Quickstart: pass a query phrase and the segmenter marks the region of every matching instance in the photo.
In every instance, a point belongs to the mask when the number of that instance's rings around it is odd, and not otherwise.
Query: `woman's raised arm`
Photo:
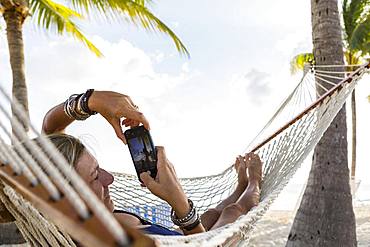
[[[110,123],[119,139],[126,143],[126,141],[122,132],[121,125],[122,123],[126,126],[136,126],[141,123],[148,129],[150,129],[149,123],[144,114],[140,112],[129,96],[110,91],[93,91],[86,99],[86,103],[85,110],[87,106],[89,112],[96,112],[100,114]],[[47,134],[62,132],[77,118],[72,114],[66,112],[66,109],[70,111],[81,111],[78,99],[86,95],[78,95],[75,100],[73,97],[71,101],[76,100],[76,102],[71,102],[66,106],[66,102],[59,104],[48,111],[43,120],[42,131]],[[122,121],[121,123],[121,118],[126,118]]]
[[[46,134],[50,134],[64,132],[65,128],[75,120],[73,119],[68,117],[65,113],[63,109],[64,107],[64,103],[62,103],[52,108],[48,111],[44,117],[42,127],[42,132]]]

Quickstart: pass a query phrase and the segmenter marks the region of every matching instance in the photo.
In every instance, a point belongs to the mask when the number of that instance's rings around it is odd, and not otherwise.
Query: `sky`
[[[298,83],[300,75],[291,76],[289,68],[290,59],[297,53],[312,51],[310,9],[309,1],[295,0],[275,1],[271,0],[229,1],[180,1],[161,0],[153,3],[149,8],[178,35],[190,52],[190,58],[179,55],[170,39],[162,34],[148,32],[125,21],[107,24],[100,21],[92,21],[81,26],[87,35],[104,54],[104,58],[98,58],[80,43],[69,36],[57,36],[38,29],[30,19],[25,24],[24,31],[26,74],[29,91],[31,121],[40,130],[43,117],[51,107],[62,102],[72,93],[81,93],[90,87],[99,90],[111,90],[129,95],[149,119],[152,128],[151,133],[155,144],[165,146],[169,160],[174,164],[179,177],[205,176],[220,173],[233,162],[235,156],[241,153],[272,115],[282,101]],[[73,124],[66,132],[79,136],[91,147],[101,166],[109,170],[135,174],[134,168],[127,148],[116,138],[113,130],[101,116],[94,116],[86,121]],[[370,171],[365,153],[370,134],[366,127],[370,105],[365,97],[370,93],[369,83],[361,82],[358,90],[358,174],[364,191],[370,183],[368,175]],[[306,162],[293,179],[282,199],[277,200],[276,207],[292,209],[308,174],[310,162]],[[0,83],[10,92],[11,75],[5,33],[5,29],[0,29]],[[361,199],[370,199],[370,196],[364,195]]]

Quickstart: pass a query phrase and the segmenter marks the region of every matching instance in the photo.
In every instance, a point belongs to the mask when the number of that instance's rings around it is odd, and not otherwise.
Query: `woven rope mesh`
[[[358,79],[363,75],[364,69],[354,79],[351,83],[346,83],[329,97],[324,100],[317,106],[302,116],[294,123],[256,151],[263,162],[263,178],[260,204],[246,215],[239,218],[237,222],[206,233],[183,237],[157,237],[163,245],[183,245],[210,246],[221,244],[228,239],[230,243],[236,243],[233,241],[247,240],[253,225],[264,213],[278,195],[301,164],[317,143],[354,88]],[[111,190],[113,199],[117,208],[130,211],[138,214],[150,221],[169,227],[173,227],[170,217],[170,207],[164,202],[150,194],[145,188],[141,188],[135,176],[115,173],[115,181]],[[232,192],[236,185],[237,177],[232,165],[222,173],[217,175],[197,178],[185,178],[180,180],[187,194],[194,202],[201,213],[214,207]],[[275,126],[281,126],[280,122],[287,121],[289,116],[295,115],[311,104],[316,98],[315,73],[311,72],[306,75],[300,84],[282,105],[274,119],[269,124],[249,146],[245,151],[250,151],[254,145],[276,130]]]
[[[254,151],[259,155],[263,162],[263,178],[260,204],[254,208],[246,215],[240,217],[236,222],[205,233],[188,236],[155,236],[159,241],[161,245],[194,246],[236,245],[240,241],[247,241],[253,226],[269,207],[316,144],[332,120],[343,105],[347,97],[353,90],[358,80],[366,70],[362,68],[350,83],[346,82],[332,94],[304,114],[299,116],[296,121],[280,132],[272,139]],[[117,208],[133,212],[138,214],[150,221],[170,228],[174,226],[169,217],[170,207],[163,201],[154,196],[146,189],[141,187],[136,176],[125,174],[114,173],[115,181],[111,189],[111,194]],[[215,206],[230,194],[236,186],[237,176],[231,165],[221,174],[211,176],[194,178],[186,178],[180,179],[186,193],[194,202],[201,213]],[[320,80],[316,80],[315,71],[306,74],[300,83],[284,102],[270,121],[244,151],[250,151],[284,124],[287,120],[291,119],[316,100],[317,95],[316,90],[319,86]],[[40,217],[45,220],[40,214],[34,213],[30,214],[23,209],[31,206],[19,199],[6,203],[17,205],[18,209],[13,213],[26,220],[20,220],[20,227],[23,223],[28,230],[23,231],[25,235],[30,235],[30,241],[41,245],[47,242],[42,235],[44,230],[38,228],[46,227],[33,219]],[[7,147],[0,149],[0,158],[4,164]],[[333,78],[329,76],[325,79],[336,83],[339,78]],[[8,196],[13,193],[9,189],[5,192]],[[331,75],[323,71],[320,76]]]

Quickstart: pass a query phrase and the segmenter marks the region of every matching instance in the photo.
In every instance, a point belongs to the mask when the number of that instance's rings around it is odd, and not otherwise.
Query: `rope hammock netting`
[[[233,223],[205,233],[183,236],[166,236],[152,235],[161,245],[190,246],[209,246],[246,244],[255,224],[264,214],[317,143],[360,79],[369,70],[369,63],[361,66],[348,65],[318,66],[310,67],[298,85],[282,104],[274,115],[252,142],[248,146],[244,151],[257,153],[263,162],[263,179],[261,189],[261,197],[259,205]],[[9,171],[23,176],[34,187],[41,183],[45,193],[55,201],[63,199],[68,201],[79,217],[88,221],[92,214],[101,225],[94,231],[98,236],[89,239],[96,246],[113,246],[117,243],[124,245],[128,243],[127,235],[114,218],[65,161],[46,138],[41,138],[40,147],[30,141],[24,149],[21,145],[10,146],[6,144],[4,136],[10,139],[11,135],[5,125],[4,120],[10,121],[10,115],[0,103],[1,122],[0,128],[3,133],[0,137],[0,172],[0,178],[3,182],[4,186],[0,193],[0,199],[16,219],[17,225],[28,242],[35,246],[75,246],[69,235],[78,240],[82,239],[69,227],[74,225],[68,218],[56,219],[57,212],[52,211],[51,215],[34,199],[31,204],[21,197],[32,198],[26,190],[13,189],[15,182],[10,178]],[[170,217],[170,208],[167,203],[154,196],[146,188],[141,188],[136,176],[114,172],[115,180],[111,188],[111,195],[117,208],[135,213],[152,222],[170,228],[174,227]],[[194,202],[201,214],[216,205],[233,192],[238,178],[232,165],[219,175],[180,179],[186,193]],[[24,119],[24,113],[17,104],[13,104],[19,119],[13,121],[16,131],[13,142],[27,138],[26,133],[22,130],[20,122]],[[2,88],[0,99],[11,102]],[[32,133],[39,135],[35,128],[31,126]],[[111,235],[111,243],[104,240]],[[104,232],[98,231],[103,228]]]

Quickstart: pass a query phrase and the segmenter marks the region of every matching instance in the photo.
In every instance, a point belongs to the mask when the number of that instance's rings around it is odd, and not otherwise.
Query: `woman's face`
[[[81,155],[76,165],[76,171],[88,185],[98,197],[98,198],[102,200],[108,209],[112,211],[114,210],[114,206],[113,202],[110,197],[109,190],[108,186],[113,183],[114,177],[110,173],[99,167],[97,160],[85,149]]]

